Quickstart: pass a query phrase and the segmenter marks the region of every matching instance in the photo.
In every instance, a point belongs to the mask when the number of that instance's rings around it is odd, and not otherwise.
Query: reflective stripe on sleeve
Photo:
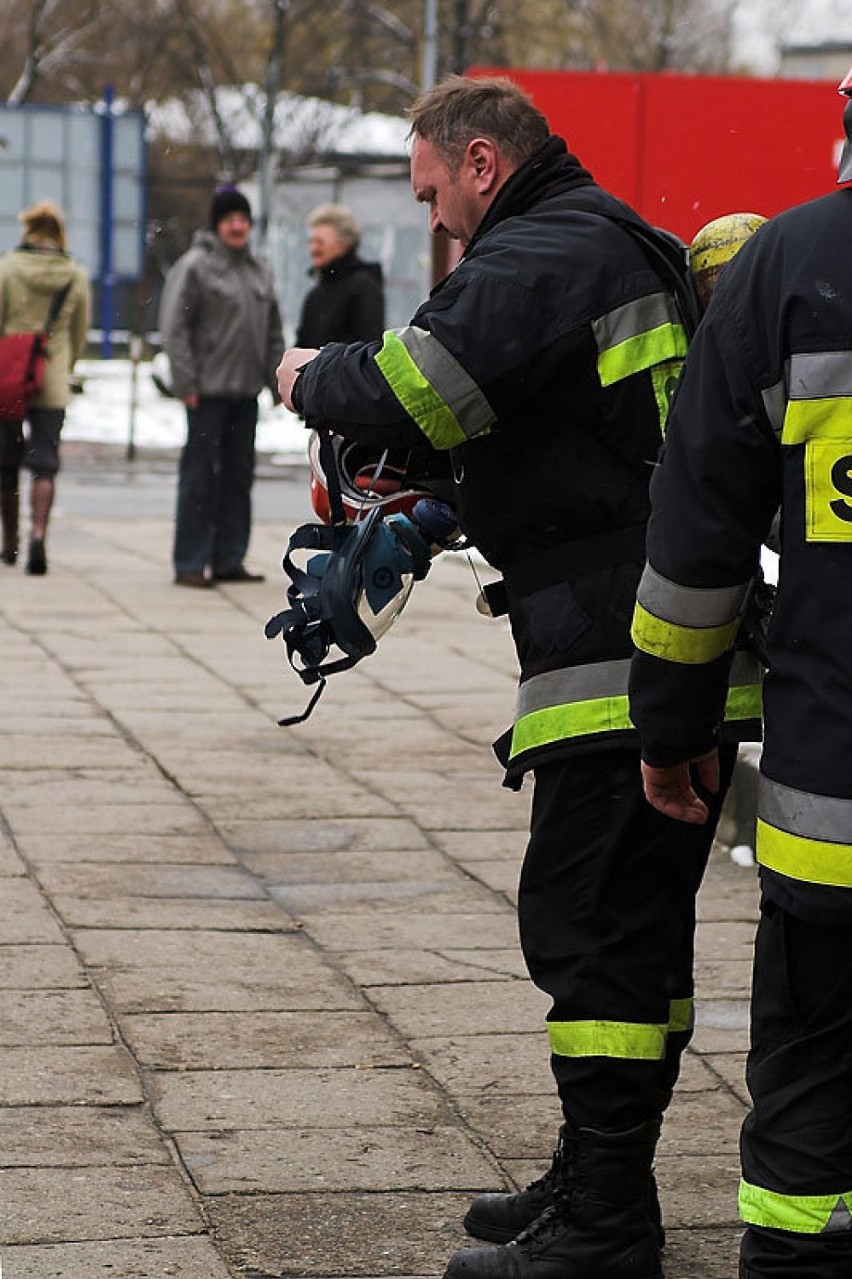
[[[685,357],[687,349],[687,338],[674,301],[667,293],[657,293],[625,304],[594,321],[592,326],[598,348],[598,373],[602,386],[608,386],[665,361]]]
[[[852,1200],[852,1191],[815,1195],[797,1195],[783,1194],[750,1184],[743,1179],[739,1186],[739,1214],[742,1221],[753,1225],[805,1234],[833,1233],[839,1231],[848,1231],[850,1227],[850,1204]]]
[[[730,649],[738,631],[739,617],[724,626],[701,628],[679,626],[653,616],[637,603],[635,608],[631,634],[637,649],[664,660],[682,664],[706,664],[720,657]]]
[[[788,400],[783,424],[782,443],[793,445],[818,437],[824,439],[836,438],[847,439],[852,431],[852,350],[800,353],[791,355],[788,366]]]
[[[436,449],[448,449],[489,431],[496,420],[493,410],[477,384],[443,345],[430,333],[414,326],[385,332],[382,346],[374,359],[397,399]]]
[[[722,626],[740,617],[750,581],[729,587],[711,588],[694,588],[678,585],[657,572],[650,564],[646,564],[637,591],[637,601],[650,613],[656,617],[683,627],[696,628],[710,628]]]
[[[663,1025],[597,1020],[590,1021],[548,1022],[547,1027],[551,1050],[554,1055],[565,1057],[599,1057],[657,1061],[662,1060],[665,1050],[667,1026]]]
[[[852,887],[852,844],[848,841],[852,827],[852,800],[818,795],[787,786],[761,775],[759,783],[756,855],[759,863],[779,873],[804,882]]]

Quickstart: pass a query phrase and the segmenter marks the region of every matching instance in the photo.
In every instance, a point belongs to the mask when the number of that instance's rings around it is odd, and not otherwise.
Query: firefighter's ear
[[[501,169],[501,156],[491,139],[478,137],[471,140],[466,149],[466,156],[476,188],[480,194],[489,194],[497,184]]]

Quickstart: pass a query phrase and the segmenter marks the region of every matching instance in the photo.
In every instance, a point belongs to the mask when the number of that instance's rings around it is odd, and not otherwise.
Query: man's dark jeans
[[[180,459],[174,557],[175,573],[200,572],[209,566],[214,575],[228,574],[241,567],[247,550],[251,528],[251,491],[254,475],[257,402],[255,398],[201,398],[197,409],[187,409],[188,435]]]

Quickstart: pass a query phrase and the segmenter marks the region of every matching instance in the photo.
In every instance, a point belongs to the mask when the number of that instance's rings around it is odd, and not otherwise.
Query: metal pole
[[[104,90],[104,110],[101,129],[101,225],[100,229],[101,293],[100,317],[102,334],[101,347],[101,357],[105,359],[112,358],[112,344],[114,272],[113,243],[114,237],[114,200],[113,196],[114,176],[114,87],[109,83]]]
[[[423,53],[421,73],[421,88],[425,91],[435,86],[437,79],[438,44],[438,0],[423,0]]]
[[[134,461],[136,457],[135,429],[138,404],[138,371],[143,352],[143,340],[141,336],[135,334],[130,337],[129,346],[129,356],[131,364],[131,384],[129,414],[128,441],[126,453],[126,459],[130,462]]]

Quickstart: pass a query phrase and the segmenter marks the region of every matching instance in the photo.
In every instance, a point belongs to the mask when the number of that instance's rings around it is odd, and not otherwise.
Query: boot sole
[[[513,1241],[526,1227],[522,1227],[515,1231],[509,1228],[496,1226],[478,1219],[468,1211],[463,1220],[463,1227],[467,1233],[473,1237],[487,1241],[503,1244]]]

